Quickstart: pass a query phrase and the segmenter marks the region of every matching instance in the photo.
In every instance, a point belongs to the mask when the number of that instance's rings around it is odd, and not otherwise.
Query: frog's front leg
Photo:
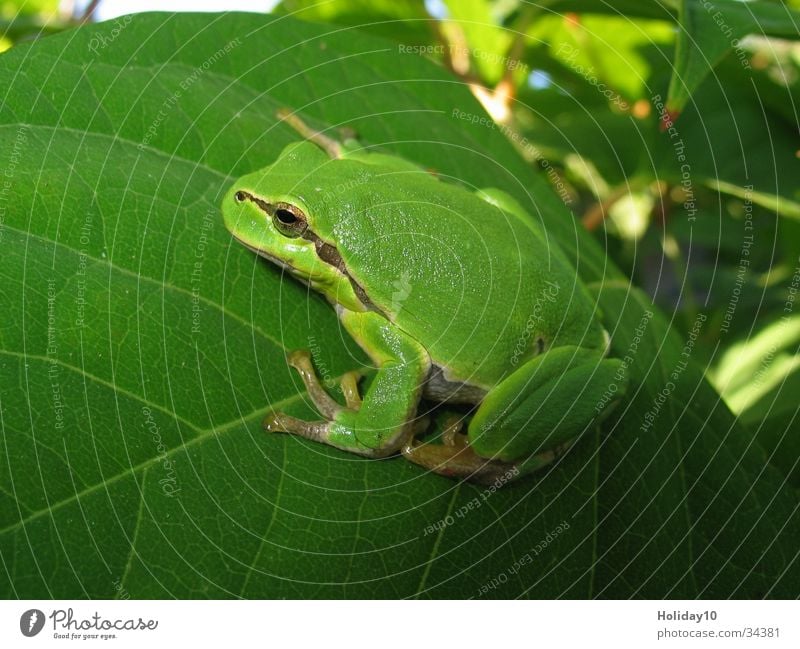
[[[342,384],[348,406],[342,407],[326,393],[317,378],[307,354],[294,352],[288,360],[300,373],[312,400],[326,421],[307,422],[276,412],[265,419],[264,428],[271,432],[281,431],[298,435],[345,450],[370,457],[381,457],[390,455],[398,450],[426,424],[427,420],[414,420],[424,381],[430,371],[430,359],[425,349],[379,314],[372,312],[353,312],[344,310],[339,316],[346,329],[367,353],[376,365],[377,372],[363,400],[359,399],[354,377],[345,375]]]
[[[624,377],[619,380],[620,360],[605,358],[602,350],[566,346],[553,349],[528,361],[491,390],[485,397],[469,425],[467,436],[451,434],[444,445],[415,445],[412,440],[402,451],[406,458],[435,472],[452,477],[461,477],[490,484],[504,475],[515,477],[529,473],[550,463],[556,458],[597,419],[607,413],[609,403],[607,397],[613,383],[615,397],[622,396],[625,386]]]

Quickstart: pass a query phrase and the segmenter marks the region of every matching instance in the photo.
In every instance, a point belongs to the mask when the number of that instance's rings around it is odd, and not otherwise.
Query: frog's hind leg
[[[408,459],[435,472],[454,477],[462,477],[480,482],[492,482],[509,472],[512,479],[535,471],[554,461],[586,430],[608,410],[606,403],[610,385],[616,385],[621,364],[620,360],[604,358],[604,351],[566,346],[551,350],[528,361],[487,393],[470,422],[467,436],[450,432],[443,445],[421,445],[407,444],[403,452]]]
[[[555,447],[525,458],[521,461],[510,462],[496,459],[488,459],[477,454],[469,444],[467,436],[459,431],[461,424],[454,428],[446,429],[442,436],[442,444],[428,443],[418,443],[412,438],[401,450],[404,457],[411,462],[438,474],[451,478],[464,479],[481,484],[498,486],[538,470],[554,462],[571,446],[572,441],[563,442]]]
[[[488,459],[478,456],[468,444],[467,436],[461,432],[463,425],[463,418],[455,416],[448,421],[442,433],[442,444],[428,443],[418,443],[412,437],[401,450],[404,457],[411,462],[438,474],[453,478],[467,479],[471,481],[487,485],[504,483],[518,476],[521,468],[515,463]],[[548,457],[545,462],[552,461]]]
[[[606,358],[604,350],[570,346],[564,346],[552,349],[527,361],[489,392],[470,422],[468,435],[470,445],[480,456],[509,461],[535,456],[580,437],[608,413],[608,394],[621,395],[625,386],[619,387],[620,360]]]

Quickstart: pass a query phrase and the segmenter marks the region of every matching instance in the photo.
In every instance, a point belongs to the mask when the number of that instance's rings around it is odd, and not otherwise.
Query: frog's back
[[[435,364],[445,367],[448,379],[490,387],[529,358],[554,345],[604,346],[606,336],[594,313],[594,304],[562,251],[533,221],[501,209],[461,186],[438,180],[428,174],[384,171],[384,183],[379,168],[371,182],[369,193],[342,203],[331,225],[335,239],[352,278],[364,289],[374,305],[427,348]]]

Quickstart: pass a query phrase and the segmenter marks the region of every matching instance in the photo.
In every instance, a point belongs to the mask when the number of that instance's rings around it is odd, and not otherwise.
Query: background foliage
[[[800,320],[790,302],[800,269],[797,11],[788,3],[716,1],[712,12],[699,2],[604,2],[335,2],[283,2],[274,16],[153,14],[82,26],[15,46],[0,57],[0,142],[2,239],[0,347],[0,592],[6,597],[791,597],[798,596],[797,354]],[[341,332],[329,306],[230,240],[220,221],[218,198],[236,176],[269,163],[294,135],[273,117],[281,105],[296,109],[321,128],[354,128],[364,140],[470,184],[501,187],[519,198],[573,257],[579,276],[597,294],[616,354],[630,357],[631,394],[613,417],[549,470],[494,493],[429,475],[399,459],[372,462],[285,436],[262,435],[258,422],[272,406],[314,416],[284,358],[287,349],[316,346],[316,364],[331,377],[364,364],[364,356]]]

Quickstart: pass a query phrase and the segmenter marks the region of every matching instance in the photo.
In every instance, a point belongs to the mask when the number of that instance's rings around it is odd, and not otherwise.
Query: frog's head
[[[237,240],[248,248],[278,265],[336,302],[355,310],[363,310],[363,306],[355,295],[342,260],[335,246],[319,236],[317,217],[322,218],[326,208],[315,190],[320,169],[331,163],[330,159],[314,145],[304,142],[289,145],[274,164],[239,179],[224,196],[222,209],[225,225]]]

